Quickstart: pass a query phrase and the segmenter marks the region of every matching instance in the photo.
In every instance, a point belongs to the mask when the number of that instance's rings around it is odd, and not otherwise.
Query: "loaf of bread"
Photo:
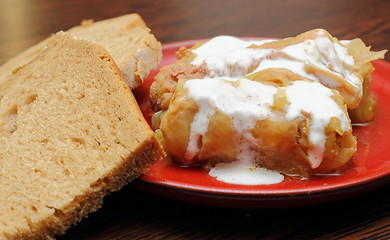
[[[138,106],[118,67],[105,49],[94,42],[78,38],[68,33],[59,32],[48,42],[47,47],[30,62],[14,71],[0,86],[0,239],[46,239],[62,233],[89,213],[101,207],[104,196],[119,189],[165,155],[152,131],[144,119]]]
[[[149,28],[147,28],[141,17],[137,14],[130,14],[97,22],[90,21],[83,21],[80,26],[77,26],[70,29],[67,32],[84,39],[93,41],[101,45],[107,50],[123,73],[128,85],[133,89],[140,85],[152,69],[156,68],[160,62],[162,56],[161,45],[151,33]],[[0,67],[0,84],[14,71],[25,64],[31,61],[47,44],[50,39],[50,37],[23,52],[13,58]]]

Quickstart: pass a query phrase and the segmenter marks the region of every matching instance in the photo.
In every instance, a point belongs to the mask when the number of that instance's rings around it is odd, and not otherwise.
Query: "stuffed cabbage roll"
[[[343,168],[356,150],[356,141],[352,134],[352,130],[346,107],[343,102],[343,98],[337,91],[325,87],[317,82],[305,79],[287,70],[279,69],[267,69],[245,78],[235,81],[230,81],[222,79],[201,79],[179,80],[169,108],[163,113],[158,127],[164,139],[164,147],[172,155],[176,162],[185,165],[237,161],[254,161],[258,166],[280,171],[292,175],[307,177],[313,174],[335,172]]]
[[[166,109],[178,79],[204,78],[205,77],[214,78],[218,77],[236,79],[269,68],[280,68],[287,69],[305,78],[319,82],[329,88],[338,90],[343,97],[348,109],[353,109],[351,116],[353,122],[366,122],[372,120],[374,115],[375,100],[370,90],[370,72],[374,69],[370,61],[384,57],[385,51],[373,52],[358,38],[351,41],[339,41],[323,29],[316,29],[297,36],[276,41],[245,41],[229,36],[218,36],[203,44],[199,44],[190,49],[181,48],[177,54],[179,61],[173,65],[164,67],[157,76],[151,88],[151,95],[152,105],[155,110]]]
[[[363,123],[373,120],[375,111],[375,99],[371,91],[372,60],[383,58],[386,51],[374,52],[359,39],[348,41],[339,41],[323,29],[316,29],[297,36],[280,40],[266,40],[246,41],[230,36],[219,36],[190,48],[182,47],[177,53],[178,61],[161,69],[150,89],[151,106],[157,112],[153,117],[154,128],[160,137],[165,148],[180,165],[212,165],[223,162],[242,161],[288,174],[306,177],[317,174],[328,173],[337,173],[343,169],[356,151],[356,140],[352,133],[351,123]]]

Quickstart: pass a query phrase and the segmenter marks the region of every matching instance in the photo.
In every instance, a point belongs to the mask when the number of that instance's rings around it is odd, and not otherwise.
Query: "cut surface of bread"
[[[118,17],[96,22],[90,21],[83,21],[81,25],[71,28],[67,32],[84,39],[93,41],[103,46],[113,58],[115,62],[122,71],[128,85],[133,89],[140,85],[147,76],[151,70],[157,67],[161,60],[162,55],[160,42],[152,35],[142,19],[138,14],[128,14]],[[0,84],[6,80],[7,76],[30,61],[44,49],[51,37],[24,51],[10,60],[0,67]]]
[[[62,233],[89,213],[101,207],[103,197],[110,192],[118,190],[145,170],[153,163],[162,158],[164,154],[152,131],[144,119],[135,100],[120,71],[106,50],[99,45],[90,41],[79,39],[67,33],[59,32],[50,41],[45,49],[34,60],[15,71],[0,87],[0,239],[46,239]]]

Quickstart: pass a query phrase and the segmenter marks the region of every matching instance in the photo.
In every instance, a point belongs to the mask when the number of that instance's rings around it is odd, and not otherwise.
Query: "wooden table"
[[[373,50],[390,49],[390,1],[386,0],[328,0],[308,0],[238,1],[218,0],[196,1],[155,1],[135,0],[131,1],[79,0],[58,1],[40,0],[0,0],[0,64],[31,45],[62,29],[67,29],[78,24],[84,19],[92,19],[99,20],[134,12],[139,13],[155,35],[163,43],[198,38],[206,38],[222,34],[244,36],[287,37],[318,27],[324,28],[340,39],[362,38]],[[61,239],[390,239],[390,193],[388,185],[358,196],[340,201],[300,208],[266,209],[238,209],[211,207],[174,201],[158,197],[135,189],[130,185],[106,198],[104,207],[68,231]],[[390,54],[386,54],[386,60],[390,61]]]

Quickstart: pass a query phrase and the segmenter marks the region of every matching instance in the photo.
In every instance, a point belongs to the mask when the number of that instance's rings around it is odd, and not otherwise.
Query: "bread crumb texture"
[[[151,130],[145,121],[133,96],[124,81],[122,74],[106,50],[99,45],[90,41],[78,39],[69,34],[61,32],[50,40],[47,48],[31,62],[15,71],[0,87],[0,239],[48,239],[60,234],[83,217],[101,206],[103,197],[111,191],[117,190],[136,177],[151,164],[163,156],[163,152],[155,139]]]

